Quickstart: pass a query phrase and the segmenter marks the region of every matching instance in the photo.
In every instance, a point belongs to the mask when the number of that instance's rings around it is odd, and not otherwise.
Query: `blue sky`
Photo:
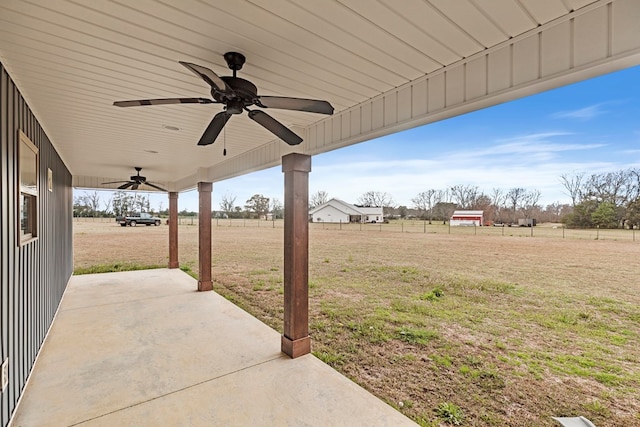
[[[444,189],[458,184],[475,185],[488,194],[494,188],[522,187],[541,190],[540,204],[544,205],[557,201],[567,204],[570,200],[559,180],[560,175],[574,172],[598,173],[640,166],[640,66],[628,69],[525,98],[341,149],[313,157],[310,178],[310,194],[322,189],[330,195],[352,203],[365,191],[378,191],[390,193],[397,205],[412,206],[411,198],[431,188]],[[221,198],[226,194],[236,196],[236,204],[241,206],[255,193],[283,200],[283,176],[280,166],[213,184],[213,209],[218,209]],[[179,209],[198,211],[197,191],[180,194]],[[157,209],[160,203],[167,208],[166,195],[153,195],[151,205]]]

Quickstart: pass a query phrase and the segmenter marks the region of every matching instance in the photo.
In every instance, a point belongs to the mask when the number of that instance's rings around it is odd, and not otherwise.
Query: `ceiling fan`
[[[236,76],[237,71],[241,69],[246,59],[241,53],[233,52],[228,52],[223,55],[229,67],[233,71],[233,75],[220,77],[210,69],[199,65],[181,61],[179,63],[201,78],[210,86],[213,99],[203,98],[174,98],[121,101],[114,102],[115,106],[124,107],[175,104],[188,104],[193,103],[202,104],[219,103],[224,104],[224,111],[215,115],[199,140],[198,145],[205,146],[213,143],[231,116],[235,114],[240,114],[246,109],[250,118],[290,145],[296,145],[302,142],[301,138],[278,121],[266,113],[260,110],[249,110],[248,107],[254,106],[262,108],[268,108],[292,110],[331,115],[335,109],[328,101],[309,99],[272,96],[261,96],[257,94],[257,87],[249,81]]]
[[[132,190],[137,190],[140,185],[144,184],[151,187],[164,192],[168,191],[152,183],[146,181],[146,177],[140,175],[141,167],[134,167],[137,172],[137,175],[130,176],[130,181],[122,181],[104,182],[101,184],[107,184],[124,183],[117,188],[121,190],[130,188]]]

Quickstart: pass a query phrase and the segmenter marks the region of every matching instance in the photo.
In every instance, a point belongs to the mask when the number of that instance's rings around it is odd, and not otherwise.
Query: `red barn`
[[[484,222],[483,219],[484,212],[481,210],[460,210],[454,212],[450,219],[450,226],[482,226]]]

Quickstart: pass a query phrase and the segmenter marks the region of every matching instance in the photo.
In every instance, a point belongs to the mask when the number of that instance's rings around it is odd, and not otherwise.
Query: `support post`
[[[211,246],[212,242],[211,225],[212,221],[211,216],[211,201],[212,183],[208,182],[198,182],[199,202],[199,270],[198,291],[208,291],[213,289],[211,271]]]
[[[169,259],[168,268],[171,269],[179,268],[178,253],[178,192],[169,192]]]
[[[311,349],[308,327],[308,176],[311,169],[311,156],[293,153],[282,157],[282,169],[285,179],[284,214],[284,333],[281,340],[281,348],[284,353],[293,358],[310,353]]]

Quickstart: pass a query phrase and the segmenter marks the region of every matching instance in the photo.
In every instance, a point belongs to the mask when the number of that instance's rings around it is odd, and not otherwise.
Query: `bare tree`
[[[283,205],[281,201],[277,198],[273,197],[271,201],[271,208],[272,218],[273,220],[281,218],[283,218]]]
[[[228,217],[232,216],[233,211],[234,213],[234,208],[235,202],[237,197],[227,193],[222,197],[219,207],[220,205],[220,210],[224,212]]]
[[[366,192],[358,198],[358,204],[362,206],[383,207],[383,211],[385,216],[389,215],[390,211],[395,208],[395,203],[391,195],[385,192],[373,191]]]
[[[501,219],[501,210],[504,205],[506,198],[506,196],[502,189],[498,188],[493,188],[490,195],[491,203],[494,207],[493,212],[494,216],[493,217],[494,221],[497,221]]]
[[[456,204],[451,201],[451,193],[447,189],[443,190],[437,190],[434,201],[434,209],[435,213],[441,217],[444,225],[446,222],[451,216],[456,208]]]
[[[517,210],[520,205],[522,199],[526,193],[526,189],[522,188],[512,188],[508,190],[506,195],[506,199],[509,203],[509,207],[512,209],[513,221],[516,222],[517,218]]]
[[[522,196],[521,203],[521,208],[524,214],[527,219],[532,217],[532,214],[535,209],[539,208],[538,204],[541,194],[539,190],[535,189],[535,190],[528,191]]]
[[[433,223],[432,222],[433,214],[433,206],[435,205],[435,201],[437,190],[433,189],[429,189],[429,190],[418,193],[412,200],[415,208],[424,216],[428,211],[429,215],[429,224]]]
[[[623,206],[629,200],[629,195],[633,193],[633,174],[631,170],[622,170],[611,172],[591,175],[585,185],[584,195],[599,202],[606,202],[611,203],[617,207]]]
[[[546,206],[545,211],[546,215],[551,222],[560,222],[562,214],[564,213],[564,210],[569,206],[561,204],[558,200]]]
[[[103,202],[104,210],[104,212],[108,215],[110,215],[112,212],[112,205],[113,199],[112,197],[107,200]]]
[[[96,213],[99,212],[100,204],[101,202],[100,197],[97,191],[95,191],[91,193],[85,193],[84,198],[84,200],[86,204],[90,209],[92,211]]]
[[[564,174],[560,176],[560,180],[562,184],[565,188],[572,201],[572,206],[575,207],[579,203],[582,198],[582,192],[583,188],[582,184],[584,176],[584,173],[575,173],[572,175]]]
[[[328,200],[328,194],[326,191],[320,190],[312,194],[309,200],[310,209],[313,209],[321,205],[325,204]]]
[[[456,185],[451,188],[451,195],[453,200],[460,208],[465,209],[469,209],[473,207],[476,203],[480,194],[478,186],[466,185]]]

